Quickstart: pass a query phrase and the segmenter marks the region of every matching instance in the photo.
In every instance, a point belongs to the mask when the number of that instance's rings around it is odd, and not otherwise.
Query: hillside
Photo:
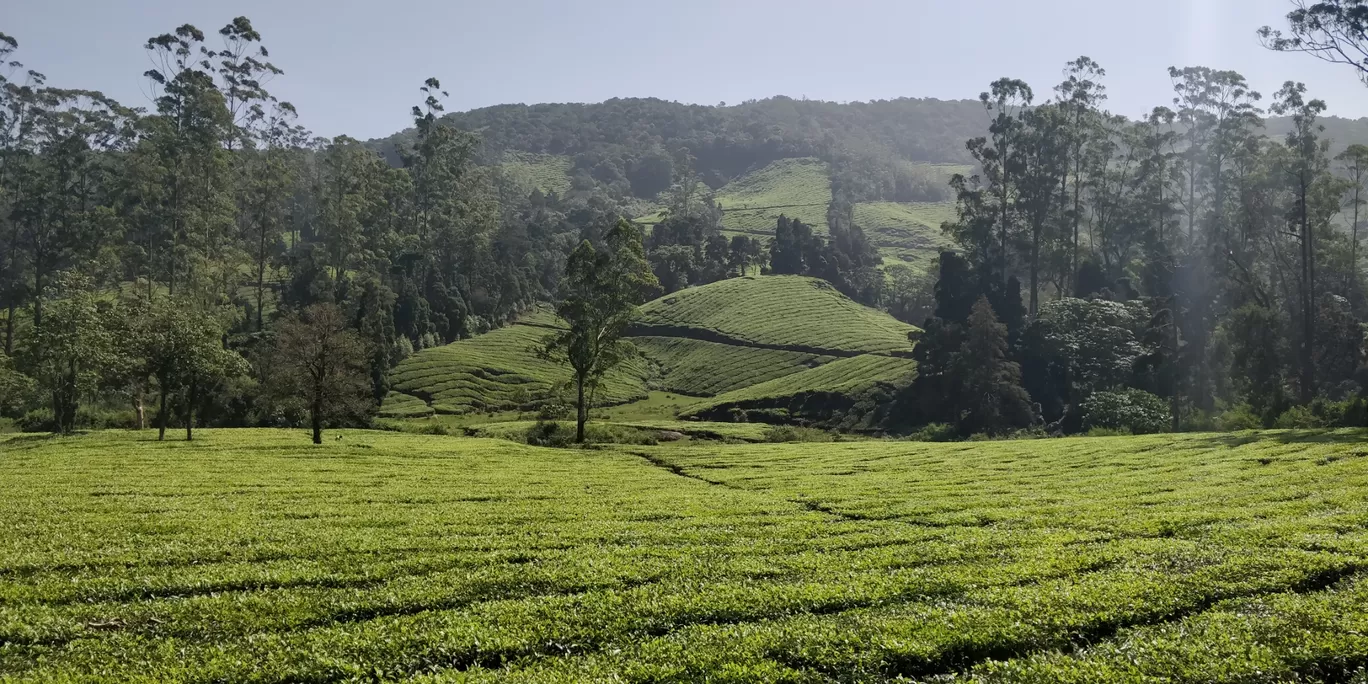
[[[833,181],[839,181],[856,203],[856,223],[866,231],[886,259],[922,268],[947,243],[939,224],[953,215],[946,181],[951,174],[973,172],[965,141],[986,133],[988,118],[979,101],[906,98],[869,102],[835,103],[779,97],[726,106],[691,105],[654,99],[624,98],[595,103],[509,104],[450,114],[447,121],[480,135],[482,162],[500,166],[526,187],[559,194],[601,191],[614,198],[620,209],[647,225],[658,220],[659,196],[673,182],[677,149],[688,148],[700,179],[712,189],[724,209],[724,229],[754,236],[773,235],[776,216],[781,212],[822,229]],[[1351,143],[1368,143],[1368,119],[1322,118],[1333,155]],[[397,161],[396,149],[412,137],[411,130],[369,143]],[[1268,117],[1266,134],[1280,138],[1292,125],[1287,117]]]
[[[646,304],[628,337],[642,356],[610,374],[597,399],[600,405],[622,404],[644,398],[652,388],[700,398],[718,398],[684,410],[685,415],[715,415],[730,420],[748,415],[724,415],[731,409],[765,409],[753,417],[774,422],[828,420],[856,404],[858,396],[881,384],[891,386],[909,379],[915,371],[909,334],[917,330],[879,311],[857,304],[821,280],[795,276],[767,276],[730,279],[677,292]],[[555,321],[544,308],[503,329],[441,347],[424,350],[401,363],[392,375],[392,391],[381,411],[389,417],[419,417],[431,412],[459,414],[484,411],[530,409],[553,400],[570,379],[568,369],[538,358],[532,350]]]
[[[344,439],[313,447],[299,430],[210,429],[191,442],[156,442],[143,433],[113,430],[60,438],[0,437],[6,492],[0,500],[0,678],[8,682],[153,681],[887,682],[1361,682],[1368,645],[1368,465],[1361,432],[1205,434],[938,444],[898,442],[630,447],[580,451],[534,448],[501,441],[346,430]]]
[[[541,343],[555,319],[547,310],[540,309],[509,326],[448,345],[426,349],[401,362],[391,374],[392,391],[382,405],[381,416],[404,417],[426,414],[414,401],[421,401],[436,412],[454,414],[494,410],[529,408],[546,402],[556,396],[569,397],[566,388],[571,376],[563,366],[538,357],[534,350]],[[623,403],[646,396],[646,370],[640,362],[630,361],[607,375],[596,399],[606,404]]]

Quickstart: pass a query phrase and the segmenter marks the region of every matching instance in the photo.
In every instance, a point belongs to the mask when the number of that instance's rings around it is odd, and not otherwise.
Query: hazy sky
[[[1109,71],[1110,109],[1133,116],[1172,99],[1166,67],[1198,65],[1241,71],[1268,99],[1285,79],[1301,80],[1339,116],[1368,117],[1368,91],[1348,67],[1325,65],[1308,56],[1271,54],[1260,47],[1254,31],[1263,24],[1283,25],[1289,0],[922,0],[690,0],[576,0],[402,0],[384,3],[343,0],[0,0],[0,30],[20,40],[19,58],[58,86],[98,89],[128,104],[146,105],[144,40],[188,21],[211,35],[235,15],[249,16],[284,74],[269,86],[274,94],[297,105],[304,124],[319,134],[375,138],[405,127],[421,81],[436,75],[451,94],[449,111],[511,102],[598,101],[617,96],[647,96],[707,104],[781,95],[840,101],[901,97],[972,98],[1000,76],[1024,78],[1042,95],[1059,81],[1063,63],[1080,55],[1090,55]]]

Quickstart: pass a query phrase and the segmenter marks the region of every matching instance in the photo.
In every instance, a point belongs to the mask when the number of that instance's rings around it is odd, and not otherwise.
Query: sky
[[[1368,117],[1368,90],[1349,67],[1321,63],[1310,56],[1271,53],[1260,46],[1255,31],[1262,25],[1284,26],[1290,0],[972,0],[481,0],[406,0],[385,3],[333,0],[0,0],[0,30],[20,41],[19,60],[48,76],[49,85],[99,90],[131,106],[150,106],[143,72],[150,67],[142,46],[148,38],[189,22],[207,33],[216,47],[216,30],[238,15],[246,15],[261,34],[275,64],[286,72],[268,85],[274,95],[297,106],[303,124],[321,136],[382,137],[410,125],[408,110],[421,99],[417,89],[428,76],[436,76],[450,94],[448,112],[506,103],[595,102],[614,97],[652,97],[701,104],[732,103],[778,95],[845,102],[902,97],[974,98],[994,79],[1005,76],[1027,80],[1042,100],[1060,80],[1064,62],[1086,54],[1106,67],[1110,110],[1135,117],[1172,99],[1167,67],[1197,65],[1240,71],[1268,100],[1286,79],[1302,81],[1340,117]]]

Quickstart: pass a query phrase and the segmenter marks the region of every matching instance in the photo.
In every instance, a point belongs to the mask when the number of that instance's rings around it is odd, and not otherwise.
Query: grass
[[[716,396],[689,406],[681,414],[687,416],[699,416],[719,413],[734,407],[742,408],[786,407],[798,399],[814,394],[856,395],[877,383],[900,384],[910,381],[916,374],[916,362],[910,359],[872,354],[840,359],[799,373],[792,374]]]
[[[827,205],[832,200],[828,166],[817,158],[789,158],[779,160],[729,183],[717,191],[716,198],[724,210],[723,225],[726,229],[771,235],[775,230],[778,216],[782,214],[792,218],[797,218],[814,227],[816,233],[825,233]]]
[[[593,451],[538,449],[500,441],[350,431],[315,448],[301,431],[203,430],[196,442],[155,442],[145,433],[112,432],[64,438],[1,437],[0,581],[0,678],[9,681],[714,681],[1253,682],[1361,682],[1368,649],[1368,456],[1363,433],[1193,435],[942,444],[872,441],[834,444],[643,446]]]
[[[835,355],[876,352],[909,352],[912,347],[907,334],[917,329],[885,314],[850,300],[824,281],[800,276],[764,276],[756,278],[735,278],[681,291],[642,306],[642,321],[651,335],[664,334],[657,331],[672,331],[672,336],[703,337],[743,344]]]
[[[544,192],[553,192],[562,195],[571,189],[571,173],[574,162],[571,157],[562,155],[535,154],[522,152],[507,151],[501,164],[507,173],[527,184],[528,187],[539,189]]]

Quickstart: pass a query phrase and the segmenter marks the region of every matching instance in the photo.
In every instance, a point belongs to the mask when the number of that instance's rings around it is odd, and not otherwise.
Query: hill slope
[[[634,334],[690,337],[727,343],[840,356],[852,356],[865,353],[910,353],[912,346],[907,334],[917,329],[874,309],[855,303],[823,280],[797,276],[763,276],[730,279],[677,292],[644,305]]]
[[[686,415],[722,415],[734,408],[768,410],[756,419],[808,421],[825,420],[857,403],[859,395],[880,384],[896,384],[914,373],[909,335],[917,329],[878,311],[855,303],[821,280],[796,276],[763,276],[731,279],[675,293],[642,306],[640,320],[628,333],[642,356],[611,373],[598,396],[599,404],[620,404],[643,398],[653,387],[696,397],[719,397]],[[425,406],[442,413],[531,408],[557,399],[556,389],[569,382],[569,369],[536,357],[532,350],[555,321],[544,309],[511,326],[443,347],[425,350],[402,362],[392,375],[394,393],[387,398],[382,413],[396,417],[422,416]]]
[[[392,373],[391,380],[394,395],[386,398],[381,411],[382,415],[400,417],[418,414],[413,402],[414,398],[424,401],[439,413],[465,413],[478,411],[529,408],[557,398],[565,402],[569,396],[567,389],[571,377],[567,367],[538,357],[534,350],[546,336],[554,320],[544,309],[509,326],[466,340],[424,350],[401,362]],[[627,402],[646,396],[646,367],[638,361],[629,361],[608,374],[596,397],[600,402],[610,404]]]

